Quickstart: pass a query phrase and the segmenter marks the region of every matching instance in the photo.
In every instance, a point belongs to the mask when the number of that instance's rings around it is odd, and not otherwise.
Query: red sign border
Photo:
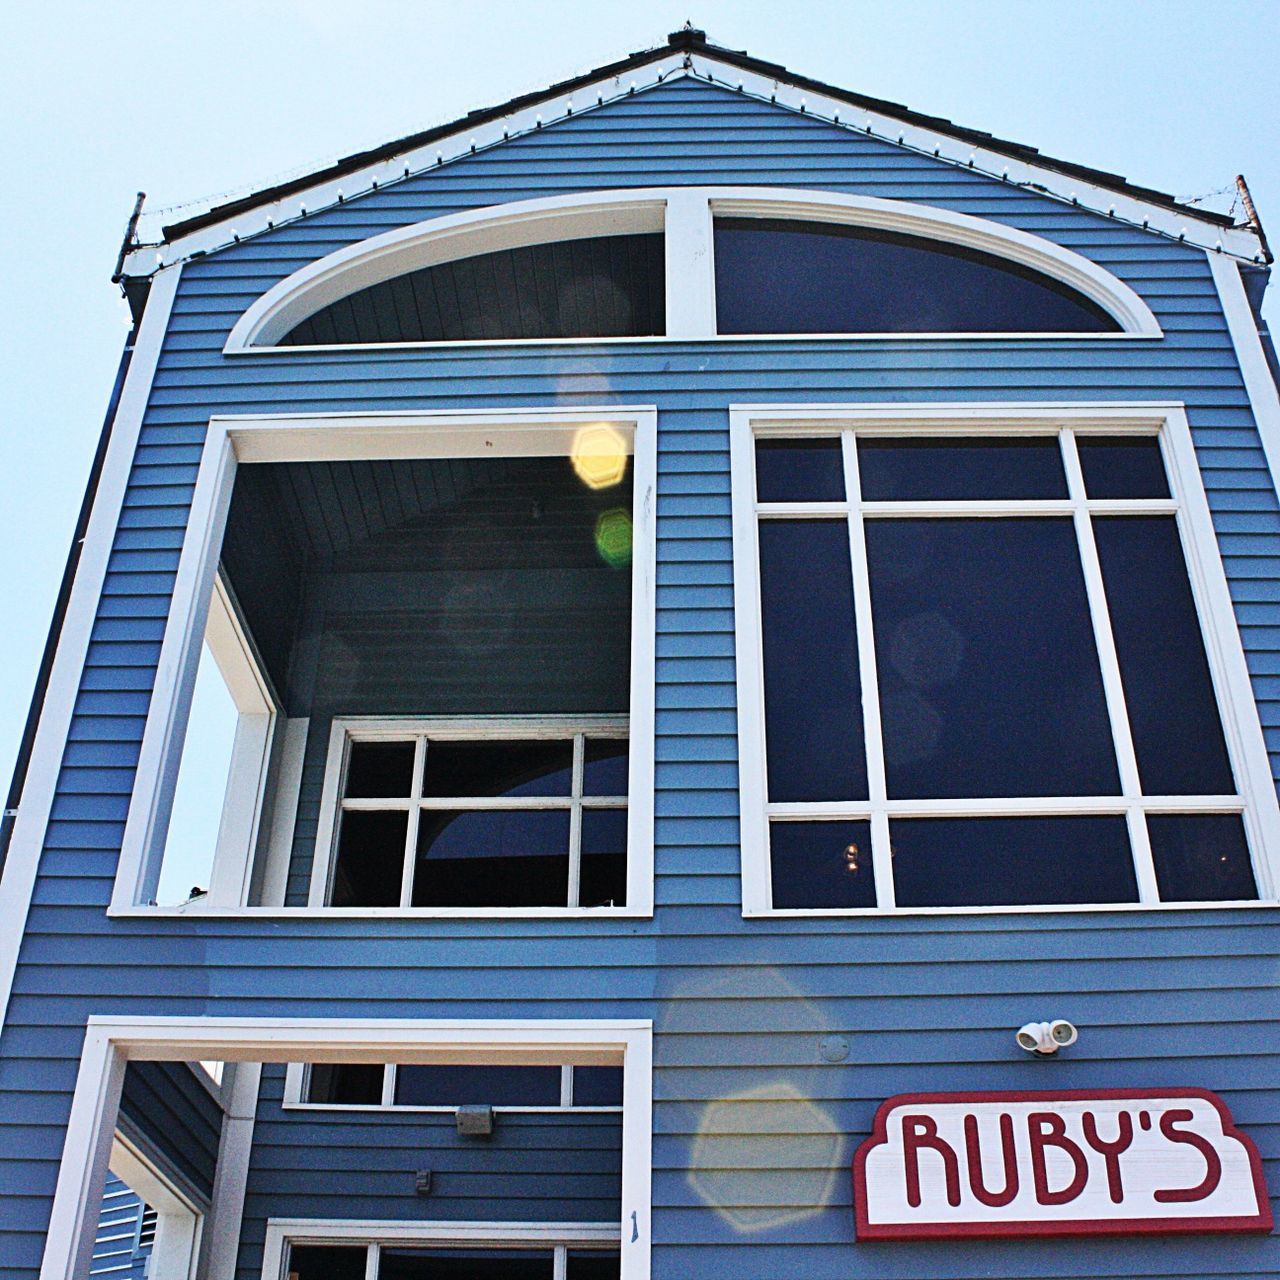
[[[859,1145],[852,1162],[855,1233],[856,1241],[908,1241],[953,1238],[988,1238],[1210,1233],[1223,1232],[1269,1234],[1275,1226],[1259,1153],[1253,1141],[1235,1126],[1230,1110],[1216,1093],[1200,1088],[1175,1087],[1126,1089],[905,1093],[892,1096],[878,1106],[870,1136]],[[871,1224],[867,1217],[865,1165],[872,1150],[888,1142],[887,1119],[895,1108],[914,1105],[1007,1102],[1011,1103],[1104,1100],[1137,1100],[1157,1098],[1193,1098],[1209,1102],[1220,1115],[1224,1135],[1238,1140],[1248,1153],[1259,1212],[1251,1216],[1117,1219],[1081,1219],[1069,1221],[1016,1221],[984,1223]]]

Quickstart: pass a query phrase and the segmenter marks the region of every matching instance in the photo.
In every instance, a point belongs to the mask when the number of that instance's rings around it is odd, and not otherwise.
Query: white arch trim
[[[349,245],[305,266],[272,287],[246,310],[230,332],[224,354],[307,349],[275,346],[297,323],[340,298],[417,269],[503,249],[575,238],[667,231],[668,333],[659,339],[715,339],[711,222],[714,215],[820,221],[892,231],[961,246],[1013,262],[1074,289],[1114,317],[1122,333],[1060,335],[1073,338],[1162,337],[1162,330],[1150,309],[1134,290],[1094,261],[1045,239],[995,222],[928,205],[823,191],[765,187],[683,187],[578,193],[490,206],[416,223]],[[830,335],[914,339],[936,335],[908,334]],[[1044,339],[1047,334],[963,334],[962,338],[1024,336]],[[546,339],[522,341],[601,341],[605,339]],[[522,340],[484,340],[488,345]]]

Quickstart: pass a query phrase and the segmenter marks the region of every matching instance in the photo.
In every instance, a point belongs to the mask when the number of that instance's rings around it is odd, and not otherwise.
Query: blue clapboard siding
[[[1280,1189],[1279,929],[1270,909],[746,922],[740,917],[727,405],[740,402],[1174,399],[1186,401],[1270,746],[1280,752],[1280,511],[1203,253],[1054,200],[687,79],[652,89],[212,255],[187,267],[147,415],[77,705],[1,1052],[0,1259],[17,1277],[35,1276],[86,1016],[94,1012],[283,1016],[652,1017],[656,1023],[654,1277],[812,1278],[1268,1276],[1280,1275],[1280,1250],[1268,1239],[852,1245],[848,1159],[882,1098],[898,1090],[1193,1085],[1218,1089],[1261,1148],[1270,1187]],[[204,427],[211,413],[599,404],[659,405],[656,911],[653,922],[105,920],[107,902]],[[273,283],[315,257],[394,226],[492,203],[593,188],[712,182],[801,186],[911,200],[982,216],[1044,236],[1100,262],[1143,294],[1166,330],[1163,341],[734,342],[337,353],[224,359],[221,345],[239,313]],[[1057,1015],[1082,1025],[1081,1042],[1059,1061],[1032,1062],[1013,1047],[1012,1029],[1027,1019]],[[829,1030],[850,1036],[849,1062],[824,1066],[817,1042]],[[574,1157],[547,1157],[550,1177],[574,1174]]]
[[[120,1105],[120,1117],[145,1139],[203,1196],[211,1197],[223,1116],[221,1106],[188,1064],[177,1062],[131,1062],[126,1069]]]
[[[576,1222],[617,1222],[619,1214],[622,1120],[619,1113],[497,1113],[491,1138],[459,1138],[452,1113],[365,1112],[283,1109],[284,1067],[267,1065],[263,1070],[247,1189],[239,1274],[260,1277],[266,1220],[270,1216],[416,1220],[500,1220],[513,1217],[513,1205],[527,1218]],[[431,1170],[432,1190],[424,1197],[414,1191],[417,1170]]]
[[[91,1277],[110,1277],[114,1280],[144,1280],[154,1232],[154,1214],[149,1215],[150,1230],[146,1239],[142,1239],[146,1205],[122,1180],[109,1173],[100,1211],[89,1273]]]

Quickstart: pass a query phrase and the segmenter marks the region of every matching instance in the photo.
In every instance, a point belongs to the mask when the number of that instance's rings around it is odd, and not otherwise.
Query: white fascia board
[[[143,277],[166,265],[217,249],[479,151],[674,79],[690,76],[858,133],[903,146],[925,155],[1099,214],[1205,248],[1260,262],[1266,258],[1260,238],[1248,227],[1227,227],[1169,207],[1006,155],[998,150],[974,146],[947,133],[876,112],[721,62],[712,55],[675,52],[640,69],[635,79],[608,78],[583,86],[558,104],[553,98],[476,127],[463,126],[452,134],[241,213],[231,215],[167,244],[139,246],[124,257],[123,273]]]

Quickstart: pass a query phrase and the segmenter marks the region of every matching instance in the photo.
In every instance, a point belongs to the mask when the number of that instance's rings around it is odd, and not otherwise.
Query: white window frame
[[[309,1087],[311,1064],[295,1062],[287,1064],[281,1105],[283,1110],[363,1112],[380,1112],[389,1111],[418,1114],[454,1114],[459,1108],[455,1105],[428,1105],[402,1104],[394,1102],[398,1064],[385,1064],[380,1102],[376,1103],[311,1102],[306,1096]],[[541,1114],[586,1113],[621,1113],[622,1105],[580,1105],[573,1102],[573,1064],[560,1064],[560,1102],[553,1106],[493,1105],[493,1113]]]
[[[527,1224],[551,1237],[554,1232],[609,1230],[621,1246],[621,1280],[648,1280],[650,1269],[652,1155],[652,1023],[648,1020],[477,1020],[122,1017],[90,1016],[69,1115],[39,1280],[77,1280],[88,1271],[127,1062],[131,1060],[220,1061],[246,1064],[244,1106],[256,1090],[258,1064],[265,1062],[330,1061],[377,1061],[407,1063],[466,1063],[475,1061],[623,1065],[621,1215],[618,1225]],[[239,1233],[252,1124],[250,1117],[230,1141],[238,1156],[230,1158],[226,1132],[219,1156],[209,1254],[222,1266],[232,1265]],[[502,1230],[486,1223],[477,1225],[478,1234]],[[450,1230],[465,1235],[471,1228],[451,1223]]]
[[[1276,903],[1280,849],[1280,812],[1254,696],[1184,407],[1180,404],[1124,403],[1086,404],[999,404],[736,406],[730,409],[743,901],[743,916],[859,916],[891,913],[964,914],[1258,907]],[[1167,501],[1088,501],[1089,511],[1164,510],[1176,516],[1231,763],[1238,789],[1260,899],[1246,902],[1158,902],[1149,846],[1131,832],[1140,899],[1137,903],[963,906],[898,908],[894,903],[888,832],[889,815],[934,816],[1097,813],[1098,802],[1058,800],[1047,810],[1043,802],[955,801],[889,801],[885,795],[869,590],[856,536],[852,568],[868,754],[869,802],[768,806],[757,525],[761,510],[785,516],[788,504],[761,504],[756,501],[754,444],[757,437],[832,437],[841,432],[898,436],[1055,435],[1065,428],[1078,433],[1159,435],[1173,498]],[[768,852],[769,816],[871,817],[877,906],[862,908],[773,908]],[[1159,805],[1142,798],[1127,724],[1114,645],[1100,636],[1098,650],[1119,759],[1122,793],[1104,800],[1105,812],[1132,812],[1144,807],[1162,812],[1224,811],[1221,797],[1177,797]],[[860,523],[868,506],[845,502],[825,504],[832,514]],[[1095,562],[1084,566],[1089,597],[1102,596],[1101,576]],[[1057,503],[1080,522],[1084,501]],[[919,503],[921,510],[937,516],[949,504]],[[965,504],[1010,510],[1030,503]],[[796,513],[814,514],[820,504],[794,504]],[[907,515],[907,504],[897,503],[894,511]]]
[[[145,905],[159,874],[171,800],[199,657],[215,592],[217,562],[237,468],[240,463],[382,459],[571,456],[582,432],[607,427],[615,431],[632,457],[631,665],[629,687],[628,906],[590,909],[590,914],[653,915],[653,805],[656,607],[656,408],[611,405],[597,408],[220,416],[210,419],[170,608],[108,915],[181,914],[194,908]],[[213,879],[219,890],[193,907],[203,915],[276,914],[298,916],[482,916],[484,912],[426,908],[286,907],[282,905],[307,725],[304,720],[289,720],[258,753],[258,785],[236,794],[274,799],[273,808],[256,801],[253,814],[236,813],[223,825],[241,835],[231,841]],[[524,914],[567,916],[577,908],[523,908]],[[243,834],[261,829],[264,838],[245,841]],[[250,896],[260,896],[262,905],[249,905]],[[268,782],[274,757],[276,781]]]
[[[352,742],[435,738],[444,741],[500,741],[518,739],[562,740],[579,736],[628,740],[628,717],[624,716],[498,716],[490,717],[362,718],[339,717],[332,720],[307,906],[327,909],[337,857],[340,812],[348,805],[343,796],[346,768]],[[636,839],[630,804],[624,796],[581,797],[581,767],[576,750],[572,794],[553,804],[517,799],[452,797],[436,802],[405,803],[410,813],[400,911],[412,910],[413,853],[416,846],[418,813],[424,808],[492,809],[542,807],[571,811],[570,895],[576,896],[579,866],[578,815],[583,808],[628,809],[628,902],[633,891],[644,893],[644,886],[634,882],[630,853]],[[629,914],[626,907],[581,907],[567,904],[553,907],[444,907],[413,909],[460,917],[571,913],[590,917]],[[422,746],[415,754],[414,788],[422,790]]]
[[[1162,330],[1150,308],[1133,289],[1096,262],[1044,238],[991,220],[908,201],[784,187],[691,186],[587,192],[511,202],[411,224],[349,245],[306,265],[269,289],[246,310],[228,335],[223,354],[302,358],[314,352],[502,346],[589,345],[689,340],[722,342],[795,341],[1047,340],[1102,341],[1161,338]],[[809,221],[885,230],[955,245],[1015,263],[1069,287],[1093,301],[1119,324],[1120,332],[986,332],[786,334],[721,335],[716,330],[713,219],[718,216]],[[337,299],[414,270],[502,249],[588,236],[665,232],[666,332],[660,335],[574,338],[499,339],[281,346],[276,344],[302,320]]]
[[[542,1248],[554,1250],[553,1280],[566,1280],[568,1249],[619,1246],[620,1236],[617,1227],[588,1223],[549,1223],[506,1222],[480,1223],[310,1219],[269,1219],[264,1244],[262,1280],[287,1280],[288,1247],[295,1244],[368,1245],[365,1280],[377,1280],[381,1246],[490,1247],[496,1249]]]

